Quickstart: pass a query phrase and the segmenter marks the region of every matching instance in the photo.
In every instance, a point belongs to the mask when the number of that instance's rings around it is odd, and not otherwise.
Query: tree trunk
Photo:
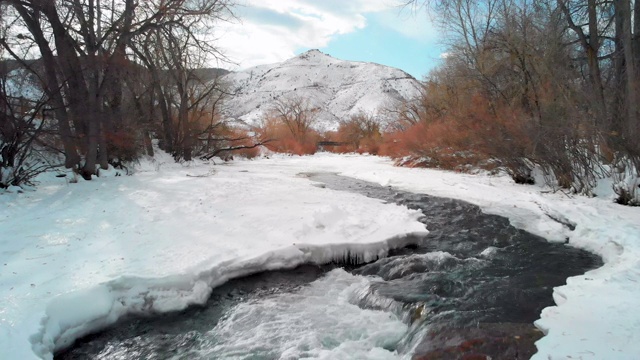
[[[154,155],[154,151],[150,134],[150,132],[145,130],[144,132],[143,130],[143,139],[147,155],[153,157]]]
[[[82,169],[81,174],[86,180],[91,180],[91,176],[96,174],[96,165],[98,152],[99,132],[99,122],[95,121],[90,121],[89,126],[87,140],[87,151],[85,157],[85,163]]]
[[[178,110],[179,114],[178,116],[182,134],[181,149],[184,160],[188,161],[192,160],[193,145],[193,141],[191,131],[189,124],[188,113],[188,99],[185,93],[180,99],[179,109]],[[184,90],[182,86],[178,86]]]
[[[162,120],[162,124],[164,139],[164,150],[168,153],[173,154],[175,147],[175,143],[173,133],[174,133],[171,115],[169,110],[169,106],[167,101],[165,97],[160,84],[156,84],[156,90],[158,97],[158,102],[160,109]]]
[[[625,69],[624,67],[626,97],[625,95],[626,124],[625,129],[627,142],[632,141],[637,141],[638,130],[637,126],[638,120],[638,92],[637,88],[638,84],[636,62],[634,56],[634,52],[631,16],[631,9],[629,1],[618,1],[619,7],[615,9],[621,22],[622,20],[621,29],[622,33],[621,40],[623,48]]]
[[[634,22],[633,20],[633,43],[634,57],[636,61],[636,70],[640,65],[640,7],[640,1],[635,0],[634,4],[633,15]]]
[[[96,173],[95,165],[97,161],[97,151],[99,132],[99,117],[97,113],[97,109],[96,98],[91,96],[82,70],[83,68],[79,56],[74,47],[74,42],[66,28],[60,19],[54,2],[43,2],[42,9],[49,21],[53,34],[61,70],[67,82],[67,86],[71,115],[84,125],[86,133],[80,132],[80,136],[84,135],[85,141],[84,148],[85,164],[82,171],[85,178],[90,178],[90,176]]]
[[[588,0],[588,19],[589,35],[585,34],[582,28],[575,23],[572,17],[572,13],[567,6],[566,0],[557,0],[557,4],[562,11],[570,28],[575,32],[587,58],[589,74],[589,79],[596,93],[595,95],[594,104],[596,111],[596,117],[599,122],[606,118],[606,103],[604,95],[604,88],[599,60],[598,59],[600,47],[600,43],[598,29],[597,6],[596,0]]]
[[[77,166],[80,162],[80,158],[78,154],[76,139],[73,137],[69,121],[69,117],[62,93],[62,88],[58,81],[55,58],[37,18],[38,14],[35,10],[31,14],[23,5],[15,5],[16,9],[32,34],[40,52],[42,57],[46,80],[44,88],[45,92],[52,102],[60,136],[62,143],[65,156],[65,167],[70,168]]]
[[[614,0],[614,6],[616,10],[614,14],[615,30],[614,38],[615,50],[613,61],[614,71],[614,110],[612,114],[610,126],[605,130],[608,130],[610,140],[615,149],[620,147],[620,137],[623,131],[626,115],[626,91],[625,66],[625,62],[623,38],[623,12],[617,10],[621,7],[621,2],[626,0]]]
[[[596,92],[598,109],[598,123],[603,122],[606,112],[606,103],[604,93],[604,88],[599,60],[600,42],[598,28],[597,5],[596,0],[588,0],[589,36],[589,42],[586,48],[588,63],[593,84]]]
[[[108,169],[109,165],[108,161],[109,159],[108,148],[107,135],[106,137],[107,130],[107,126],[105,116],[105,114],[101,114],[101,118],[99,132],[99,145],[98,143],[99,148],[98,161],[101,169]]]

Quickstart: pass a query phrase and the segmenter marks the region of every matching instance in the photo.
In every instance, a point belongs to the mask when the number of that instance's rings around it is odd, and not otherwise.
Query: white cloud
[[[217,44],[230,59],[238,64],[237,68],[245,68],[261,64],[278,62],[293,57],[298,48],[321,48],[327,46],[331,40],[338,35],[350,33],[367,26],[365,15],[375,16],[375,20],[391,30],[412,38],[420,38],[431,32],[425,15],[421,20],[416,14],[399,13],[398,0],[245,0],[236,10],[242,22],[221,24],[216,33]]]
[[[399,33],[409,38],[423,42],[432,41],[437,38],[438,34],[427,12],[422,9],[415,11],[409,8],[403,8],[396,7],[377,12],[372,16],[381,24],[391,30]]]

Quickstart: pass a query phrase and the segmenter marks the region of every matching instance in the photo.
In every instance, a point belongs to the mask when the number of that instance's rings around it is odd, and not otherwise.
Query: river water
[[[506,218],[482,213],[478,207],[461,201],[405,192],[327,173],[303,174],[318,185],[342,191],[354,192],[421,210],[424,215],[422,220],[430,231],[417,246],[393,251],[389,257],[361,266],[338,264],[323,266],[303,266],[293,270],[267,272],[232,281],[216,289],[205,306],[191,308],[181,312],[150,317],[135,317],[120,322],[113,327],[80,340],[71,348],[56,355],[56,359],[331,359],[465,359],[470,358],[527,359],[535,352],[534,341],[542,335],[531,324],[545,307],[553,305],[552,288],[565,283],[567,277],[581,274],[602,264],[598,256],[561,244],[555,244],[511,226]]]

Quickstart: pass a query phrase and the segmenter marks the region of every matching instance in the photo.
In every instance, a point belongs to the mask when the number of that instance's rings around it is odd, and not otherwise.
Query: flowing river
[[[303,266],[293,270],[266,272],[235,280],[215,289],[206,305],[179,312],[151,317],[135,317],[121,321],[113,327],[80,340],[71,348],[56,355],[55,359],[299,359],[487,359],[528,359],[535,351],[534,342],[543,335],[531,325],[544,307],[553,305],[552,288],[565,283],[567,277],[581,274],[602,264],[600,257],[562,244],[552,243],[511,226],[506,218],[482,213],[478,207],[461,201],[399,191],[391,188],[326,173],[303,174],[322,186],[337,190],[354,192],[421,210],[430,233],[417,246],[393,251],[390,256],[366,265],[335,264],[324,266]]]

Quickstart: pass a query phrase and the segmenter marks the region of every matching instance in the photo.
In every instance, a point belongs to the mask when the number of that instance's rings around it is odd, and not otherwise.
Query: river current
[[[511,226],[506,218],[482,213],[478,207],[462,201],[406,192],[328,173],[304,174],[319,186],[357,193],[421,210],[430,233],[419,241],[419,245],[394,251],[387,257],[366,265],[332,264],[324,266],[304,266],[291,270],[266,272],[231,281],[215,289],[208,303],[184,311],[150,317],[134,317],[118,322],[115,326],[80,340],[71,348],[56,355],[56,359],[397,359],[458,359],[489,356],[493,359],[528,359],[535,351],[534,343],[542,334],[531,325],[544,307],[553,305],[552,288],[565,283],[567,277],[581,274],[602,264],[597,256],[563,244],[553,243]]]

